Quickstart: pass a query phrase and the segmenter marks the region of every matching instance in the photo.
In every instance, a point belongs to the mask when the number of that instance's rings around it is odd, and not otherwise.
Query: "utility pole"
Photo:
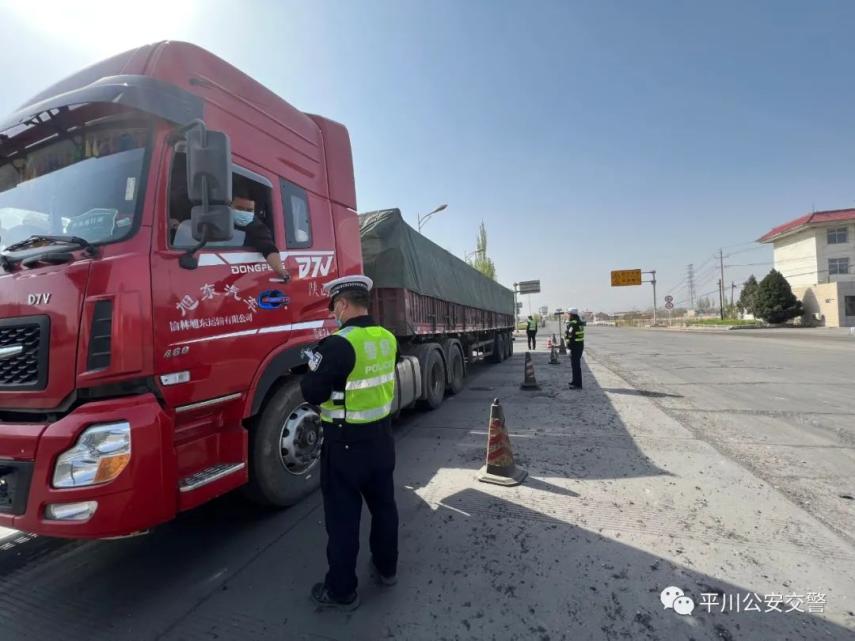
[[[734,304],[734,294],[736,286],[735,282],[732,281],[731,290],[731,297],[730,304],[732,308]]]
[[[691,309],[695,309],[694,300],[695,290],[694,275],[694,271],[693,264],[689,264],[688,267],[688,277],[687,275],[689,293],[690,299]]]
[[[720,308],[720,315],[722,320],[724,320],[724,310],[723,306],[724,296],[724,281],[723,255],[723,251],[724,250],[720,249],[720,272],[719,289],[721,305]]]
[[[656,309],[657,305],[656,288],[656,270],[653,270],[642,273],[649,273],[652,277],[651,281],[646,282],[651,282],[653,289],[653,324],[656,325],[657,314]]]

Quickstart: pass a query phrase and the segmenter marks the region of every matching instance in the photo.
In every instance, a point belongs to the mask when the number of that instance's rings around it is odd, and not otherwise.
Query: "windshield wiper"
[[[88,256],[92,257],[96,257],[98,253],[97,248],[87,240],[83,238],[75,236],[57,235],[32,235],[26,239],[13,244],[5,248],[4,252],[11,252],[26,248],[40,242],[50,244],[55,244],[59,243],[64,244],[76,245],[83,249]]]

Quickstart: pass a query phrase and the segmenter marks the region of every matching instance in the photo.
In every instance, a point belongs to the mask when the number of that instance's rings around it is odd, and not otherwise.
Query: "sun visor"
[[[173,85],[147,76],[133,75],[120,75],[103,78],[85,86],[47,98],[37,103],[28,105],[5,119],[0,127],[0,133],[32,120],[36,115],[70,105],[90,103],[105,103],[114,104],[142,111],[178,124],[184,124],[203,117],[203,104],[199,98]]]

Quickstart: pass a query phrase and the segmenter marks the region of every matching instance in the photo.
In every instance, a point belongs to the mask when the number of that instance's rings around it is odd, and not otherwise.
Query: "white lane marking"
[[[0,541],[1,541],[14,535],[19,534],[19,531],[3,527],[0,527]]]

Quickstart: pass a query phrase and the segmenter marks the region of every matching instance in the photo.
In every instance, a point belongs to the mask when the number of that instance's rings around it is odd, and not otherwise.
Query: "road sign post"
[[[613,287],[620,286],[636,286],[642,284],[642,271],[639,269],[631,269],[627,270],[611,270],[611,284]]]
[[[627,270],[611,270],[611,284],[613,287],[624,286],[637,286],[642,284],[642,273],[647,273],[652,275],[651,281],[646,281],[652,283],[653,289],[653,324],[656,325],[656,310],[657,306],[656,289],[656,270],[642,272],[642,269],[631,269]]]
[[[530,281],[522,281],[514,284],[516,293],[529,295],[529,315],[531,315],[531,300],[530,295],[533,294],[540,293],[540,280],[532,280]]]

